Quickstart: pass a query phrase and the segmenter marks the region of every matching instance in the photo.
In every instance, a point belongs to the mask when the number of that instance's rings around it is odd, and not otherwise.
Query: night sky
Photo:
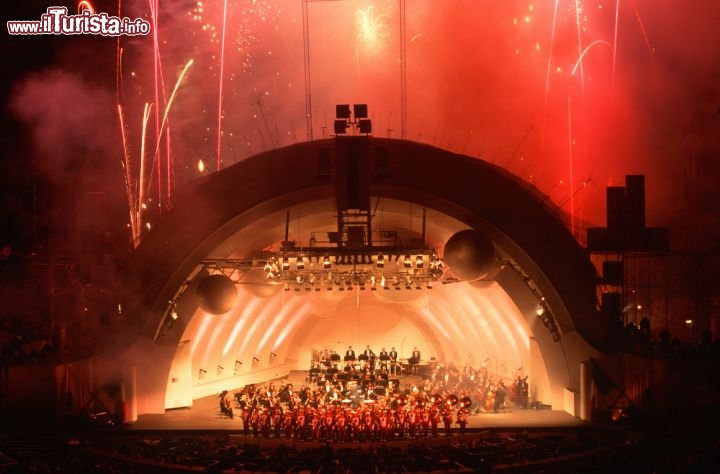
[[[671,226],[675,249],[718,249],[720,216],[717,212],[720,144],[720,38],[717,28],[720,6],[716,0],[685,2],[666,0],[575,1],[407,0],[407,138],[491,161],[536,186],[573,217],[576,229],[605,223],[605,186],[623,184],[625,174],[646,174],[648,225]],[[149,1],[122,1],[120,17],[157,19],[157,45],[153,35],[115,38],[87,35],[2,36],[2,201],[0,244],[27,253],[54,233],[70,233],[98,225],[98,217],[113,249],[128,249],[132,225],[143,226],[168,210],[184,182],[209,173],[259,152],[307,139],[301,0],[159,1],[156,16]],[[330,135],[335,103],[368,103],[375,136],[400,138],[400,94],[399,13],[397,1],[348,0],[309,3],[310,67],[314,139]],[[77,3],[31,1],[6,5],[4,20],[38,20],[48,6],[66,5],[70,13],[77,13]],[[117,1],[94,1],[95,11],[118,15]],[[139,221],[131,223],[129,208],[141,203],[148,207]],[[142,150],[143,110],[149,107],[144,156]],[[125,139],[123,146],[118,106],[122,108]],[[223,46],[223,10],[227,11]]]

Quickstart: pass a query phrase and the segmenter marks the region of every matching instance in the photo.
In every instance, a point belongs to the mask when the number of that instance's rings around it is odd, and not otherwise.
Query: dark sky
[[[533,184],[580,222],[603,226],[605,186],[623,184],[625,174],[647,174],[648,224],[671,226],[676,248],[718,248],[719,237],[720,121],[720,1],[698,0],[691,3],[668,0],[573,1],[407,0],[407,138],[492,161]],[[219,149],[222,168],[260,151],[306,139],[301,1],[228,0],[224,56],[222,55],[223,1],[164,1],[160,1],[157,48],[152,36],[120,37],[121,63],[115,38],[92,36],[2,36],[2,175],[4,208],[0,241],[25,248],[35,228],[42,235],[95,225],[98,215],[106,215],[109,231],[122,239],[128,234],[128,203],[138,203],[144,104],[150,104],[143,192],[147,222],[168,206],[183,183],[198,176],[199,161],[212,173],[217,167]],[[375,135],[400,137],[398,5],[392,0],[349,0],[341,2],[314,2],[309,6],[311,87],[314,138],[322,137],[338,103],[368,102]],[[66,5],[70,13],[78,11],[76,3],[33,1],[7,4],[4,20],[38,19],[49,5]],[[122,17],[153,19],[147,1],[121,1]],[[117,1],[94,1],[95,10],[117,15]],[[126,145],[122,145],[117,105],[124,110]],[[218,145],[218,106],[222,96],[222,134]],[[179,82],[182,68],[193,60]]]

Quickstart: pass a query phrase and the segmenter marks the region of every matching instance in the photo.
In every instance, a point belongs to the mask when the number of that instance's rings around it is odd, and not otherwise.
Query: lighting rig
[[[425,247],[405,248],[403,250],[370,248],[352,250],[338,247],[334,248],[308,248],[292,250],[281,250],[265,260],[230,259],[206,260],[201,264],[209,273],[222,273],[227,275],[237,271],[241,273],[252,267],[263,267],[266,284],[282,284],[285,291],[348,291],[358,288],[362,290],[409,290],[432,289],[432,283],[440,280],[444,273],[444,264],[434,249]]]
[[[554,342],[560,342],[563,332],[560,325],[551,308],[548,301],[542,293],[535,281],[522,270],[522,268],[510,261],[505,262],[518,274],[536,298],[537,302],[535,309],[535,313],[537,317],[544,325],[551,335]]]
[[[336,117],[334,121],[334,132],[337,136],[345,134],[350,130],[356,133],[367,135],[372,132],[372,125],[371,121],[368,117],[368,108],[367,104],[354,104],[351,111],[350,104],[340,104],[336,106]]]
[[[266,283],[283,284],[286,291],[311,291],[334,290],[345,291],[355,288],[374,290],[427,289],[443,278],[445,267],[436,250],[426,245],[424,213],[421,237],[402,242],[396,231],[379,231],[372,226],[373,214],[370,195],[371,168],[374,164],[367,136],[372,130],[367,104],[341,104],[336,106],[336,118],[334,124],[335,137],[332,147],[327,149],[327,170],[332,170],[328,180],[334,180],[337,223],[336,231],[311,233],[307,246],[302,247],[289,240],[290,212],[286,214],[285,235],[278,251],[264,259],[236,260],[207,260],[201,263],[208,272],[229,275],[234,271],[253,266],[261,266],[264,270]]]

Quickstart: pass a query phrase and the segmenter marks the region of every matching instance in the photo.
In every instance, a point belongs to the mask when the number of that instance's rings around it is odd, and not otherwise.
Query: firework
[[[217,129],[217,171],[221,170],[222,138],[222,122],[223,112],[222,108],[224,92],[223,85],[225,58],[225,43],[227,20],[227,0],[223,0],[222,33],[220,43],[220,66],[219,75],[218,98]]]
[[[90,2],[86,0],[83,0],[78,3],[77,10],[78,14],[80,14],[84,11],[88,11],[92,14],[94,14],[95,10],[93,6]]]
[[[616,74],[622,73],[622,18],[634,19],[651,54],[650,42],[635,1],[603,0],[558,0],[543,2],[462,2],[462,7],[418,0],[398,32],[394,30],[404,2],[380,0],[358,2],[303,0],[302,7],[312,4],[313,64],[306,49],[306,94],[295,87],[302,80],[300,4],[290,0],[250,0],[196,1],[188,7],[154,0],[130,4],[150,19],[154,29],[142,50],[126,38],[117,40],[117,104],[122,106],[125,145],[138,142],[131,131],[148,126],[144,158],[148,166],[142,179],[143,199],[161,210],[172,207],[173,187],[197,176],[197,164],[201,156],[205,167],[201,173],[214,172],[257,151],[296,141],[294,125],[303,118],[301,103],[304,99],[309,140],[312,136],[311,104],[325,112],[335,99],[370,101],[375,122],[388,121],[387,132],[390,137],[393,117],[400,120],[401,136],[405,136],[407,96],[419,104],[408,124],[417,121],[411,134],[421,140],[424,125],[427,140],[448,148],[487,150],[524,179],[562,182],[570,195],[577,184],[572,180],[586,172],[592,147],[594,106],[613,93]],[[511,129],[522,110],[499,110],[507,120],[496,127],[500,132],[485,123],[473,123],[470,111],[488,112],[482,107],[504,107],[499,98],[483,104],[482,86],[471,90],[470,81],[503,80],[491,76],[509,63],[500,56],[510,53],[516,76],[523,77],[533,105],[524,107],[531,115],[522,117],[518,126],[536,131],[515,146],[500,145],[503,140],[517,141],[524,131]],[[170,118],[171,84],[165,80],[190,55],[198,71],[187,82],[187,91]],[[445,13],[461,30],[465,17],[485,20],[488,27],[458,41],[447,33],[447,22],[432,28],[433,19]],[[428,53],[457,54],[459,59],[474,34],[484,42],[467,55],[466,72],[450,64],[451,72],[433,67],[442,54],[431,58]],[[423,91],[427,80],[417,81],[418,70],[437,86],[448,80],[457,88],[441,99]],[[126,170],[137,173],[143,167],[128,162],[140,156],[123,149]],[[141,104],[150,104],[150,123],[140,125]],[[309,75],[312,66],[316,96],[310,102]],[[133,67],[133,78],[123,77],[123,68]],[[400,45],[400,75],[394,74]],[[406,76],[411,89],[407,95],[403,83]],[[400,89],[399,105],[391,91]],[[412,48],[408,61],[404,45]],[[356,73],[348,79],[347,69]],[[507,36],[494,45],[499,35]]]

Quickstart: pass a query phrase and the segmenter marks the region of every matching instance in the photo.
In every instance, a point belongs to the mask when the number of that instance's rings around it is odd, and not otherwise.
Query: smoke
[[[9,107],[14,114],[25,126],[32,138],[33,148],[32,157],[36,183],[41,183],[38,187],[35,218],[45,226],[39,230],[44,233],[65,235],[60,242],[53,238],[50,251],[69,251],[82,247],[89,251],[103,252],[123,239],[123,227],[112,222],[114,214],[122,202],[122,192],[117,125],[112,113],[114,109],[112,95],[106,88],[95,85],[77,73],[55,67],[29,75],[16,85]]]
[[[715,187],[690,181],[718,176],[720,83],[720,43],[714,40],[720,4],[713,0],[699,0],[689,9],[667,0],[577,2],[573,0],[551,2],[452,0],[415,0],[407,2],[406,35],[407,108],[406,137],[491,161],[537,187],[564,210],[593,225],[605,224],[605,186],[623,184],[625,174],[646,174],[649,225],[667,225],[679,222],[701,203],[717,199]],[[401,137],[399,2],[386,0],[308,3],[309,49],[304,52],[301,1],[221,0],[206,2],[161,2],[157,18],[157,45],[152,35],[120,39],[119,82],[88,83],[86,71],[68,73],[59,68],[29,77],[18,87],[12,108],[32,128],[41,168],[54,172],[72,170],[83,157],[108,157],[119,162],[123,154],[115,113],[116,100],[125,108],[128,153],[137,172],[145,103],[152,107],[146,147],[159,152],[162,187],[173,188],[199,176],[198,160],[214,172],[219,148],[223,168],[256,153],[306,139],[310,122],[314,139],[331,136],[336,103],[368,103],[374,136]],[[122,16],[152,18],[147,1],[123,1]],[[183,80],[170,110],[165,109],[181,69],[191,59],[195,62]],[[159,123],[166,111],[169,142],[160,137]],[[362,31],[358,19],[371,20],[374,30]],[[149,183],[151,197],[165,193]],[[312,123],[306,113],[307,99],[311,101]],[[304,54],[309,54],[309,70],[304,70]]]
[[[633,64],[646,47],[641,38],[626,37],[626,55],[628,92],[626,99],[630,107],[636,111],[637,118],[630,129],[637,137],[640,145],[631,162],[639,172],[647,174],[648,216],[651,223],[670,226],[676,248],[716,248],[720,229],[716,211],[711,209],[720,197],[720,192],[715,184],[720,177],[720,114],[720,43],[713,40],[716,19],[720,13],[720,3],[708,1],[697,2],[692,8],[679,12],[673,1],[638,2],[653,52],[653,61]]]
[[[87,82],[78,74],[58,69],[50,69],[30,76],[18,85],[9,107],[30,130],[38,159],[36,164],[43,172],[55,175],[75,172],[78,167],[103,168],[103,161],[117,154],[113,116],[113,97],[105,90]]]

